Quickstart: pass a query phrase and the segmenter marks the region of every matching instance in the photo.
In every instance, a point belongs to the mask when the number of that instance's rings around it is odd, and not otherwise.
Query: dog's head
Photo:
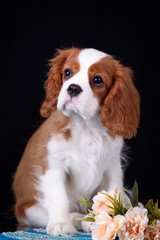
[[[64,115],[69,116],[76,113],[85,119],[93,118],[98,112],[100,115],[101,123],[110,131],[126,138],[130,138],[134,135],[136,135],[137,129],[139,122],[140,109],[139,108],[139,96],[138,92],[134,86],[132,79],[132,72],[130,68],[124,66],[107,54],[94,49],[84,49],[72,48],[65,50],[59,50],[54,58],[50,60],[50,66],[51,66],[45,86],[46,90],[46,97],[41,107],[41,115],[44,117],[48,117],[51,112],[58,108]]]

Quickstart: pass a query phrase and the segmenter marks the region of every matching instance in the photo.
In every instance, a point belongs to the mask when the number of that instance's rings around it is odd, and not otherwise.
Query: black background
[[[160,160],[159,151],[159,100],[160,94],[159,73],[160,69],[159,62],[159,22],[158,1],[156,6],[154,1],[103,1],[84,2],[78,1],[73,2],[55,1],[50,2],[44,1],[37,1],[16,3],[15,1],[6,1],[1,7],[1,46],[1,61],[0,70],[1,92],[0,113],[1,111],[1,140],[0,163],[0,212],[5,213],[11,210],[13,202],[13,196],[10,190],[13,174],[20,159],[28,139],[36,129],[41,120],[39,113],[39,109],[44,97],[44,92],[43,87],[48,69],[47,62],[53,55],[57,48],[76,46],[84,48],[90,47],[95,48],[108,53],[114,56],[127,66],[131,66],[135,73],[135,84],[141,96],[141,119],[137,137],[126,141],[129,147],[128,154],[130,163],[125,173],[125,181],[129,186],[133,185],[135,178],[139,182],[140,200],[147,198],[160,199],[159,170],[159,164]]]

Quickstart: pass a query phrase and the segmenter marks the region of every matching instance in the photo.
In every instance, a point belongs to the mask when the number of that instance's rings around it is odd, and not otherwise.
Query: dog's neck
[[[69,118],[76,124],[78,123],[79,124],[83,126],[85,126],[89,128],[103,128],[105,129],[101,123],[100,118],[100,112],[99,112],[95,115],[89,118],[84,118],[86,117],[81,116],[78,114],[74,112],[72,112]]]

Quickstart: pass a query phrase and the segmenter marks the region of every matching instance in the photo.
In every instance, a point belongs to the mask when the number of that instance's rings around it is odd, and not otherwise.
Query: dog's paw
[[[67,222],[63,222],[57,223],[49,222],[47,226],[47,233],[50,234],[58,236],[59,235],[73,235],[77,234],[77,232],[73,225],[71,223]]]
[[[83,221],[81,221],[81,227],[84,232],[91,232],[93,224],[93,222]]]

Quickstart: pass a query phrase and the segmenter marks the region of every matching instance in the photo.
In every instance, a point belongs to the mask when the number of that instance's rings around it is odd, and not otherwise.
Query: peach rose
[[[160,220],[157,220],[156,224],[154,227],[152,224],[148,224],[150,225],[148,226],[144,240],[159,240],[160,238]]]
[[[102,192],[98,192],[98,193],[93,199],[93,204],[92,208],[95,215],[97,216],[100,212],[100,210],[105,210],[103,211],[110,212],[111,210],[112,209],[108,206],[114,207],[113,206],[111,202],[107,197],[105,194],[107,194],[112,197],[118,199],[118,196],[116,191],[105,192],[104,189]]]
[[[116,215],[113,219],[112,217],[108,215],[108,213],[102,210],[101,210],[100,214],[95,217],[95,222],[92,228],[92,239],[95,240],[108,240],[115,239],[119,230],[124,224],[125,220],[124,216],[120,215]]]
[[[119,239],[128,240],[140,240],[144,239],[145,231],[148,225],[147,210],[147,209],[139,207],[133,207],[135,208],[131,208],[126,212],[125,217],[125,223],[121,230],[118,232]]]

